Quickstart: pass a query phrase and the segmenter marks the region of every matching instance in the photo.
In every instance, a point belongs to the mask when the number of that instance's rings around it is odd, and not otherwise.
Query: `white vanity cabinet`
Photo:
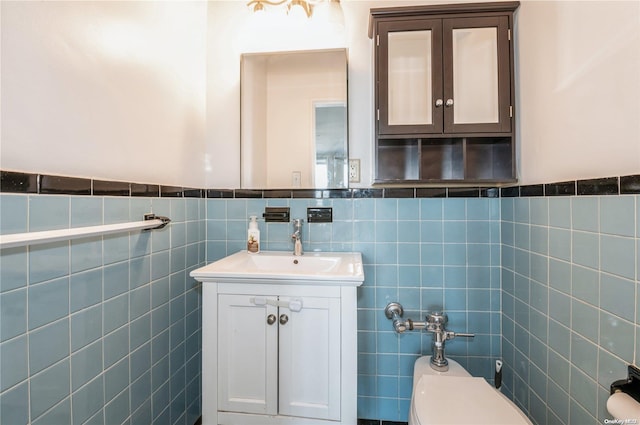
[[[334,283],[325,283],[321,285],[283,284],[275,282],[257,283],[203,282],[203,396],[202,400],[203,424],[246,425],[293,424],[297,425],[356,424],[357,382],[356,287],[351,284],[344,286]]]
[[[289,253],[263,251],[258,254],[236,253],[191,272],[191,276],[202,282],[202,425],[274,425],[278,424],[301,425],[354,425],[357,421],[357,289],[364,281],[361,253],[307,253],[303,256],[293,256]]]

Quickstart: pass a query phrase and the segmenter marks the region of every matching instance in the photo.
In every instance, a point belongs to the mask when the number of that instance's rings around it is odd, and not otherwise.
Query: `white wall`
[[[524,0],[516,13],[517,27],[516,51],[517,71],[517,104],[520,168],[520,184],[527,184],[640,173],[640,2],[633,0],[617,2],[607,1],[544,1]],[[437,3],[426,1],[341,0],[346,22],[346,32],[343,43],[349,50],[349,124],[350,158],[361,158],[362,182],[356,186],[370,186],[372,181],[373,107],[373,88],[372,43],[367,36],[369,9],[373,7]],[[233,42],[223,45],[210,45],[210,63],[215,62],[218,66],[209,69],[208,79],[215,87],[209,86],[210,101],[231,106],[239,96],[239,54],[249,48],[250,30],[245,26],[249,15],[242,2],[216,1],[210,6],[210,15],[213,19],[210,35],[219,40],[223,37]],[[235,153],[234,146],[239,145],[239,116],[234,115],[237,108],[225,110],[224,121],[213,133],[208,133],[208,147],[213,150],[224,144],[224,153]],[[239,168],[224,155],[208,175],[207,184],[219,187],[238,187]],[[297,36],[290,42],[301,48],[342,47],[333,39],[318,47],[317,41],[301,42]],[[293,47],[280,40],[276,48],[290,51]],[[268,34],[263,34],[263,49],[269,49]],[[223,21],[229,23],[223,27],[216,24]]]
[[[112,2],[108,1],[80,2],[50,1],[44,2],[2,1],[1,50],[2,119],[0,169],[137,182],[202,187],[204,179],[206,64],[206,2],[140,1]]]
[[[224,0],[205,2],[142,1],[48,2],[0,2],[2,24],[0,169],[26,171],[153,183],[224,188],[240,187],[239,57],[241,52],[344,47],[349,49],[349,123],[350,157],[361,159],[362,187],[371,185],[373,130],[372,45],[366,34],[370,7],[431,3],[400,0],[341,0],[346,22],[345,33],[276,23],[280,33],[258,26],[243,0]],[[640,1],[524,1],[517,13],[517,71],[521,184],[640,173]]]
[[[640,2],[636,1],[524,1],[518,13],[518,50],[520,153],[520,174],[524,183],[533,183],[640,173]]]

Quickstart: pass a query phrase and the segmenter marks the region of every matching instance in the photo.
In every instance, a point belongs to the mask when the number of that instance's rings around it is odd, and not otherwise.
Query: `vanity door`
[[[264,303],[256,303],[254,297],[246,295],[218,294],[218,411],[266,414],[273,415],[277,414],[278,385],[277,374],[278,325],[277,321],[278,307]]]
[[[293,304],[289,307],[279,307],[279,381],[280,385],[279,398],[279,411],[281,415],[334,420],[340,420],[341,404],[341,333],[340,298],[303,297],[301,304]],[[280,305],[287,305],[290,298],[280,297]]]

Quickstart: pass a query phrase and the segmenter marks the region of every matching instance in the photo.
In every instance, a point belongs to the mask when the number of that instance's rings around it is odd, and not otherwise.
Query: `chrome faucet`
[[[303,255],[302,240],[302,229],[303,219],[293,219],[294,232],[292,235],[292,239],[294,243],[294,247],[293,254],[294,256],[298,256]]]

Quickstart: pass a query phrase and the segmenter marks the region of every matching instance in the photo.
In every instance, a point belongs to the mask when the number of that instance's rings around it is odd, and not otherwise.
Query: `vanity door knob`
[[[435,106],[437,107],[441,107],[443,104],[443,100],[441,99],[437,99],[435,102]]]
[[[447,102],[446,100],[445,106],[449,107],[453,106],[454,103],[453,99],[447,99]]]
[[[281,325],[285,325],[288,321],[289,319],[287,315],[286,314],[282,314],[281,316],[280,314],[279,322]]]
[[[269,314],[267,317],[267,324],[269,325],[273,325],[276,321],[276,316],[273,314]]]

